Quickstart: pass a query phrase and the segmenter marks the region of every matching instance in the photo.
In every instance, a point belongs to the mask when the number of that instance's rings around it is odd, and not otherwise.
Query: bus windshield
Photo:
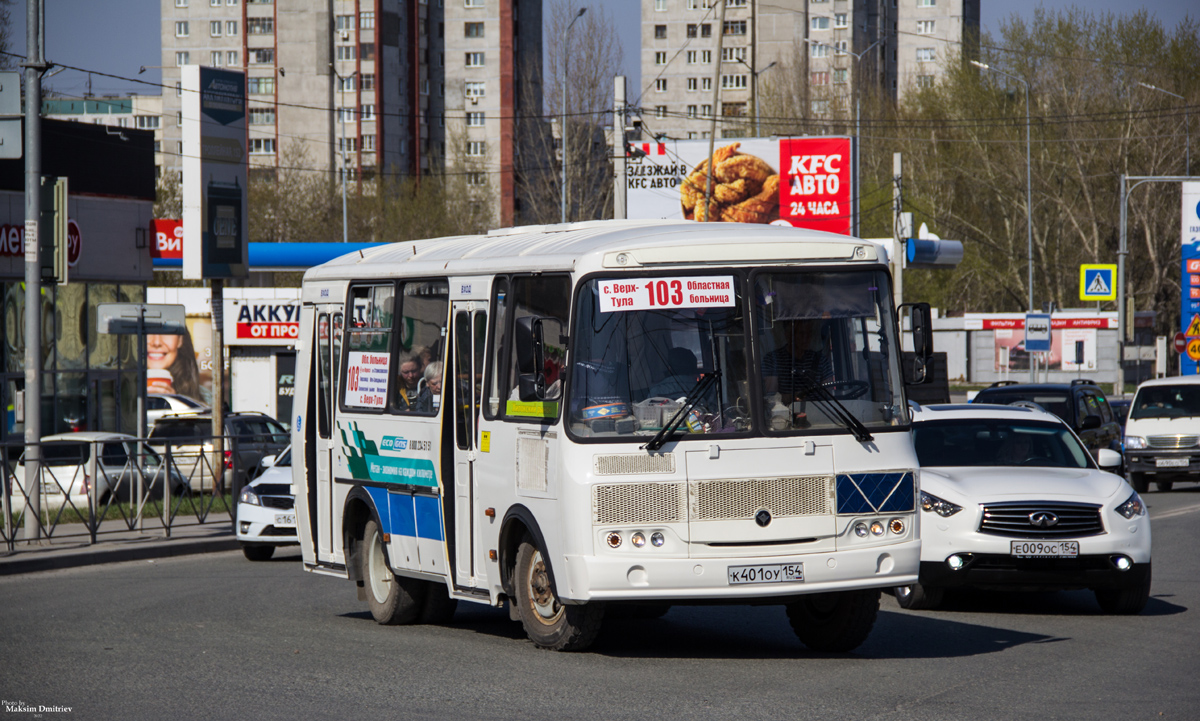
[[[654,436],[675,418],[681,433],[729,434],[752,429],[748,398],[749,378],[745,334],[746,311],[739,278],[729,273],[719,274],[594,279],[584,284],[579,292],[567,423],[576,436]]]
[[[710,270],[696,275],[671,274],[591,279],[578,292],[567,405],[567,426],[576,436],[616,440],[659,437],[668,425],[674,437],[758,432],[801,433],[811,429],[847,432],[852,425],[880,428],[908,422],[900,397],[900,372],[887,275],[880,271],[792,271],[754,275],[752,300],[746,296],[743,276]],[[752,361],[747,342],[757,344],[757,365]]]

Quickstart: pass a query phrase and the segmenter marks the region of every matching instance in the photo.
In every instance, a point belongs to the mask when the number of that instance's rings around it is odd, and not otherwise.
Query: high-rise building
[[[714,113],[719,116],[718,133],[722,138],[754,135],[770,124],[757,122],[759,101],[766,88],[787,88],[798,107],[789,108],[793,116],[820,118],[850,107],[858,88],[870,87],[894,99],[916,85],[931,84],[944,69],[938,62],[948,57],[947,46],[957,51],[963,41],[979,31],[979,0],[770,0],[726,0],[723,25],[716,0],[642,0],[642,89],[640,102],[644,127],[651,134],[677,138],[708,138]],[[714,103],[714,83],[720,85],[720,103]]]
[[[351,179],[379,176],[410,177],[470,162],[482,184],[494,184],[493,215],[502,225],[513,223],[513,133],[504,125],[514,117],[514,68],[523,56],[540,55],[540,0],[456,0],[443,8],[443,2],[382,0],[162,0],[163,146],[168,168],[180,169],[182,105],[179,66],[192,64],[239,69],[247,74],[250,170],[303,167],[319,172],[338,172],[344,150]],[[453,119],[461,119],[468,140],[448,140],[447,130]],[[528,36],[516,33],[518,8],[523,22],[532,22]],[[474,125],[476,116],[467,116],[464,100],[485,117],[481,126]],[[471,143],[477,126],[484,152]]]

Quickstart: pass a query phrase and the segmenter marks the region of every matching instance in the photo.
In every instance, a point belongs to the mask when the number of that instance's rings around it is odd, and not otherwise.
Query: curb
[[[4,576],[111,563],[173,557],[241,549],[238,540],[231,534],[227,537],[190,540],[163,540],[144,545],[132,545],[113,548],[86,547],[79,550],[46,554],[33,553],[0,558],[0,576]]]

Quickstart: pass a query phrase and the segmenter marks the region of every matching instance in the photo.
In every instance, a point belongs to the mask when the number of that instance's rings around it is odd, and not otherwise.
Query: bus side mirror
[[[515,342],[518,370],[518,391],[520,400],[526,401],[545,399],[545,377],[544,373],[545,359],[542,318],[535,316],[526,316],[516,319]]]
[[[920,384],[932,382],[934,375],[928,371],[933,357],[933,338],[932,315],[931,306],[927,303],[902,304],[899,308],[910,308],[910,321],[913,338],[913,348],[915,352],[915,359],[912,369],[906,369],[908,377],[906,381],[912,384]]]

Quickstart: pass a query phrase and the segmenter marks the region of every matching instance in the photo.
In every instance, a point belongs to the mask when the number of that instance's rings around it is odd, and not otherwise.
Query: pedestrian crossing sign
[[[1108,264],[1085,265],[1080,266],[1080,299],[1086,301],[1092,301],[1115,300],[1117,296],[1116,279],[1117,266]]]

